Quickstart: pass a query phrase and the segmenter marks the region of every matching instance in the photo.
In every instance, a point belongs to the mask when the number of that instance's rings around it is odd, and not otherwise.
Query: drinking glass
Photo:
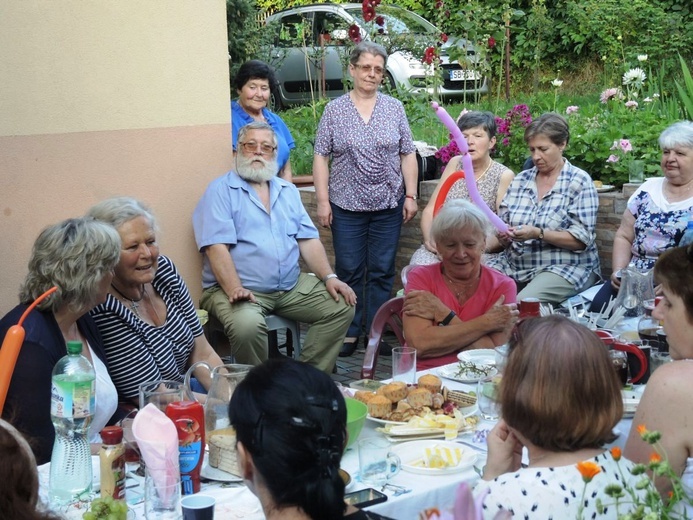
[[[500,406],[499,397],[500,383],[502,378],[499,374],[480,379],[477,384],[477,400],[479,411],[484,419],[489,420],[497,420],[500,416]]]
[[[401,462],[399,457],[395,454],[389,451],[390,443],[385,438],[379,437],[370,437],[359,440],[358,445],[360,479],[366,484],[375,487],[380,487],[387,483],[387,480],[397,474],[401,468]]]
[[[416,384],[416,350],[411,347],[397,347],[392,349],[392,377],[393,381],[401,381],[407,384]]]
[[[652,373],[659,367],[669,362],[673,361],[673,360],[668,352],[656,351],[658,352],[652,352],[651,357],[651,371]]]
[[[139,399],[140,409],[144,408],[147,404],[153,404],[159,408],[163,413],[169,403],[183,401],[188,396],[183,383],[171,380],[159,380],[140,384],[139,389]]]
[[[610,358],[615,371],[617,374],[622,387],[626,386],[629,380],[629,369],[627,356],[625,352],[617,350],[610,350],[609,353]]]
[[[180,520],[181,516],[181,486],[180,477],[167,479],[155,478],[148,467],[145,476],[145,518],[148,520]]]

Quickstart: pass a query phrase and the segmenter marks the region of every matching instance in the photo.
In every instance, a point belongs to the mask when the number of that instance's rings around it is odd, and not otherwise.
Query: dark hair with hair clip
[[[346,407],[343,397],[329,376],[315,368],[288,358],[271,359],[252,369],[235,390],[229,406],[229,419],[236,431],[237,439],[252,456],[256,469],[262,476],[277,508],[298,506],[315,520],[327,518],[336,519],[342,518],[346,507],[344,501],[344,484],[338,470],[346,440]]]

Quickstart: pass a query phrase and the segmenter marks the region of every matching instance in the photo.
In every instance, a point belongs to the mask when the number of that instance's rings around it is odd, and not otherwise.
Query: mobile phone
[[[345,494],[344,499],[347,504],[362,508],[387,501],[388,496],[372,488],[364,489]]]

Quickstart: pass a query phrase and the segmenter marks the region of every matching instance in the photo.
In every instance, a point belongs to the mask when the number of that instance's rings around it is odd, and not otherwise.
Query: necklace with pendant
[[[137,317],[141,319],[140,314],[138,310],[140,305],[139,304],[142,300],[146,294],[146,288],[144,285],[139,299],[133,299],[129,297],[124,294],[111,282],[111,287],[125,300],[127,300],[132,311]]]
[[[466,284],[462,289],[458,290],[454,287],[460,282],[453,281],[443,270],[443,275],[444,277],[452,287],[452,291],[453,291],[457,299],[459,300],[461,295],[467,290],[474,285],[475,281],[469,284]]]

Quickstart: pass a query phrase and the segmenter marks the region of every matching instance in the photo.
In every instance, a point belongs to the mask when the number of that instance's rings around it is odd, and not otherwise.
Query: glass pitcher
[[[185,386],[190,389],[190,379],[194,370],[199,366],[205,366],[210,372],[212,381],[204,404],[205,416],[205,430],[208,439],[212,431],[229,427],[228,409],[231,397],[236,387],[244,378],[252,367],[252,365],[232,364],[226,364],[211,368],[208,363],[201,361],[190,366],[185,376]]]
[[[627,268],[621,270],[621,285],[613,308],[617,309],[620,305],[626,309],[625,317],[634,317],[641,316],[645,311],[644,305],[645,301],[654,299],[653,272],[653,268],[645,271],[640,270],[631,262]]]

